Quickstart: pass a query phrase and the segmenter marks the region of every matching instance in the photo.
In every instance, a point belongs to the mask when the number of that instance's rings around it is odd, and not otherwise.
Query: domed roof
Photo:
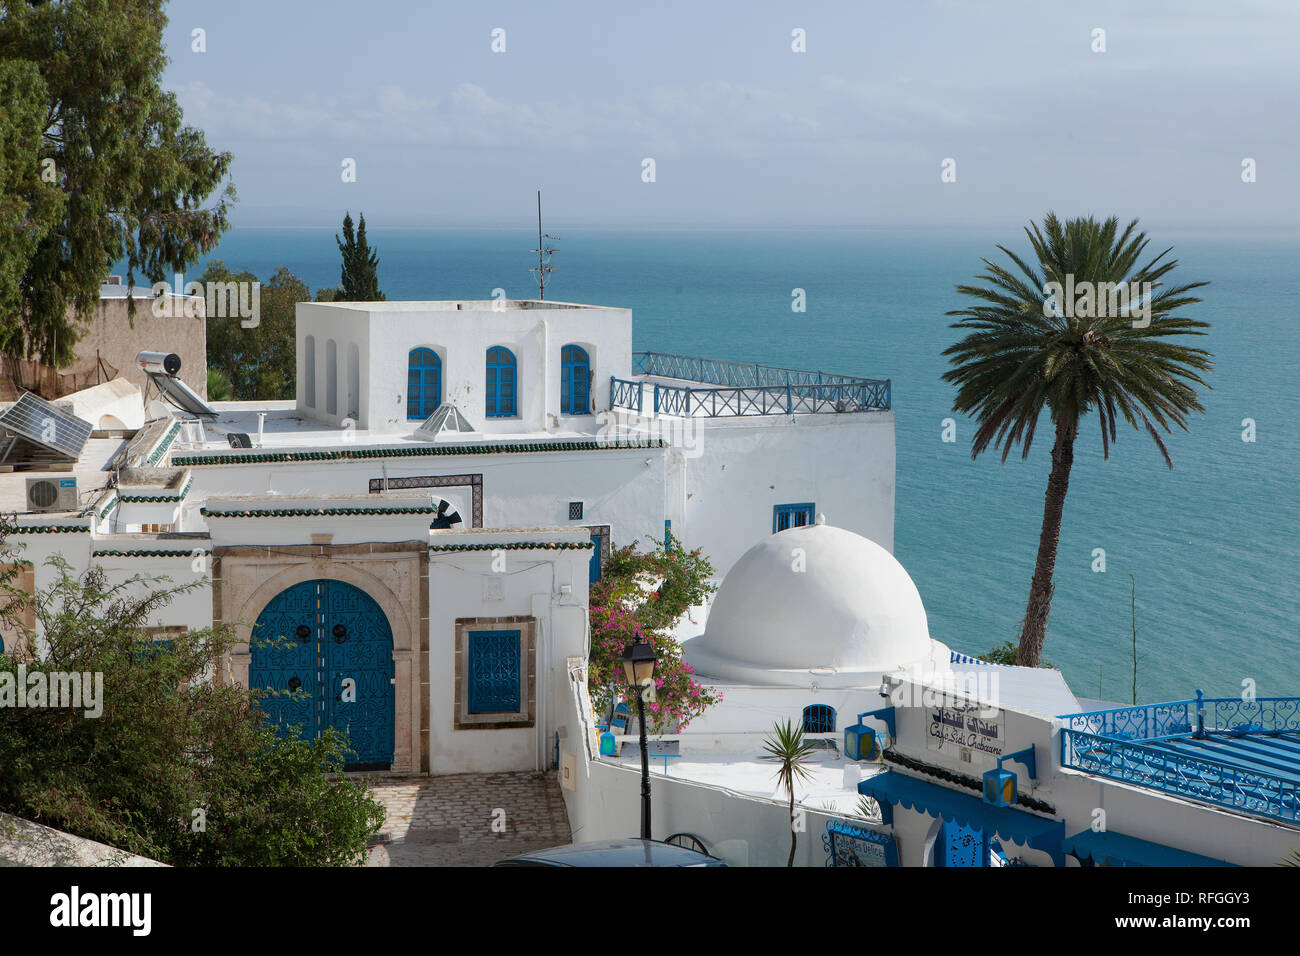
[[[773,534],[746,552],[726,576],[713,603],[704,634],[684,644],[686,659],[704,676],[766,683],[806,683],[812,671],[822,686],[860,686],[869,676],[924,662],[947,665],[947,650],[930,639],[926,614],[919,593],[903,566],[884,548],[857,533],[820,523]]]

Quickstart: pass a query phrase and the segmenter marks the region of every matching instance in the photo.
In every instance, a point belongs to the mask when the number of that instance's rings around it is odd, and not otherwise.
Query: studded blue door
[[[987,839],[981,829],[968,827],[954,821],[944,820],[941,826],[936,848],[936,866],[953,867],[986,867],[988,858]]]
[[[287,734],[294,725],[313,738],[330,726],[348,735],[355,754],[349,758],[348,769],[388,769],[393,761],[395,716],[391,627],[376,601],[354,586],[339,581],[317,580],[295,585],[271,600],[254,627],[249,680],[250,688],[302,689],[301,699],[265,698],[261,705],[269,721]],[[284,647],[259,647],[257,641],[277,639]]]

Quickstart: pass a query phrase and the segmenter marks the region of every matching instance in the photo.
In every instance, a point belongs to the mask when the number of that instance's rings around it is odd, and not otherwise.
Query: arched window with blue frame
[[[408,420],[425,420],[441,405],[441,362],[437,353],[432,349],[421,347],[410,351],[408,358],[408,389],[407,416]]]
[[[833,707],[825,705],[811,705],[803,708],[803,733],[834,733],[836,729],[836,713]]]
[[[486,365],[486,416],[490,418],[503,417],[515,417],[517,413],[517,365],[515,357],[511,351],[503,347],[494,347],[487,350]]]
[[[590,397],[590,360],[586,350],[576,345],[567,345],[562,348],[561,359],[561,414],[591,414]]]

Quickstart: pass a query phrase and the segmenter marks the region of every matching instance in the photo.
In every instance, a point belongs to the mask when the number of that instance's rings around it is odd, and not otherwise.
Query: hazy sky
[[[426,0],[174,0],[169,7],[167,84],[214,148],[233,151],[239,225],[336,225],[344,208],[364,210],[371,226],[516,225],[533,215],[534,189],[543,189],[548,222],[564,226],[1021,223],[1046,211],[1141,216],[1145,227],[1300,225],[1300,4],[1297,0],[1213,2],[960,2],[610,2],[445,3]],[[357,182],[341,182],[342,159],[356,159]],[[206,53],[191,52],[192,29],[206,30]],[[956,183],[941,183],[941,162],[956,160]],[[806,53],[791,51],[794,29],[806,30]],[[1255,159],[1257,182],[1241,182],[1245,158]],[[654,158],[656,182],[641,181],[645,158]],[[491,51],[495,28],[505,30],[505,53]],[[1105,52],[1092,52],[1095,28],[1105,29]]]

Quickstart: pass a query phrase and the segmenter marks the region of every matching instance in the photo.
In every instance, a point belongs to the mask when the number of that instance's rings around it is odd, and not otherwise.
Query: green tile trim
[[[118,498],[125,503],[155,503],[178,502],[186,498],[194,480],[190,478],[178,492],[166,492],[156,495],[131,495],[119,493]]]
[[[515,542],[431,545],[430,550],[438,552],[488,551],[501,550],[533,550],[537,549],[560,550],[580,550],[593,548],[595,544],[591,541],[583,542]]]
[[[156,466],[165,456],[181,429],[181,422],[175,422],[164,437],[146,459],[147,466]]]
[[[262,509],[253,509],[237,511],[216,511],[200,507],[201,516],[212,518],[244,518],[354,516],[421,515],[435,515],[439,512],[435,506],[418,506],[414,507],[372,507],[308,509],[304,508]]]
[[[178,456],[172,460],[175,467],[240,464],[284,463],[438,456],[464,456],[488,454],[517,454],[530,453],[645,449],[667,447],[667,442],[661,439],[639,441],[584,441],[497,443],[483,445],[409,446],[332,451],[266,453],[202,456]]]

